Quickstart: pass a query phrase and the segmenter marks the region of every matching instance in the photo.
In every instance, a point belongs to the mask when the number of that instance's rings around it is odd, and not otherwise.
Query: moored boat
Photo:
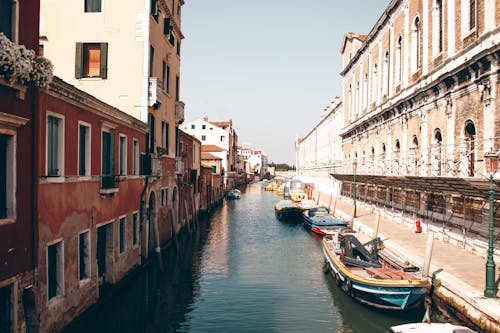
[[[287,199],[283,200],[281,200],[276,203],[274,209],[275,207],[275,214],[278,219],[282,219],[286,218],[295,217],[299,218],[302,211],[298,205],[291,200]]]
[[[325,207],[315,207],[310,209],[305,210],[302,212],[303,220],[303,224],[306,229],[311,231],[316,234],[322,236],[334,233],[337,230],[347,227],[347,222],[342,221],[330,215],[328,211]]]
[[[338,284],[344,292],[359,302],[384,310],[405,310],[420,307],[430,285],[428,279],[404,270],[391,267],[381,260],[377,254],[378,240],[373,240],[366,244],[362,244],[353,233],[343,233],[335,231],[332,235],[323,238],[323,252],[329,269]]]
[[[232,189],[227,192],[226,198],[230,200],[240,199],[241,197],[241,191],[237,189]]]
[[[394,333],[474,333],[476,332],[464,326],[461,326],[448,323],[412,323],[408,324],[404,324],[391,327],[391,332]]]

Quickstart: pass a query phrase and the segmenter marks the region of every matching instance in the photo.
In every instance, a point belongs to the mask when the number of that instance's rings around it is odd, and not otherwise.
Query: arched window
[[[443,142],[442,135],[440,129],[437,129],[434,131],[433,142],[431,146],[432,162],[431,160],[432,166],[432,174],[436,176],[441,176],[442,174],[442,140]]]
[[[419,17],[417,17],[419,16],[415,17],[412,29],[412,72],[415,72],[420,68],[421,64],[421,25]]]
[[[419,167],[418,169],[419,161],[419,144],[418,139],[416,135],[414,135],[412,141],[410,149],[410,162],[409,164],[410,174],[417,175],[419,174]]]
[[[400,35],[397,40],[396,51],[396,55],[395,62],[396,62],[395,66],[396,74],[395,72],[396,78],[396,83],[401,83],[402,79],[402,53],[403,55],[402,45],[403,41],[402,40],[402,36]]]
[[[384,84],[383,89],[384,93],[387,97],[389,96],[390,86],[390,60],[390,54],[388,50],[387,50],[384,57],[384,74],[383,72],[384,77],[383,80]]]
[[[433,56],[437,55],[443,51],[443,5],[442,0],[434,0],[432,10],[432,46]]]
[[[469,119],[465,124],[464,132],[465,140],[465,151],[466,157],[467,175],[471,177],[475,177],[475,145],[476,131],[474,123]]]
[[[355,109],[356,119],[357,119],[361,113],[360,110],[361,107],[360,106],[361,97],[360,92],[360,83],[361,82],[357,81],[356,86],[356,99],[355,97],[356,105]]]
[[[353,85],[349,84],[348,93],[348,110],[349,120],[352,120],[353,118],[352,116],[353,112],[353,108],[352,103],[353,105],[352,96],[352,86]]]
[[[365,73],[364,77],[363,88],[363,108],[366,108],[368,104],[368,73]]]
[[[399,140],[396,140],[394,150],[394,162],[393,167],[394,165],[394,170],[395,174],[399,174],[399,168],[400,150],[400,144]]]
[[[377,63],[374,63],[372,73],[372,102],[376,102],[377,101],[378,77],[377,78],[378,72],[378,67]]]

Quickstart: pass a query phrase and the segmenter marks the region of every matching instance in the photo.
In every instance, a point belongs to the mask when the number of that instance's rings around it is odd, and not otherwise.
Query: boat
[[[335,231],[331,235],[323,237],[322,248],[326,260],[327,268],[343,291],[354,299],[364,304],[380,309],[402,311],[421,307],[424,297],[430,286],[428,278],[416,276],[418,268],[400,269],[391,266],[378,256],[378,248],[382,243],[377,237],[364,245],[358,240],[355,233]]]
[[[308,200],[308,197],[306,193],[301,189],[291,189],[289,194],[290,196],[290,198],[293,202],[298,203],[302,202],[304,200]]]
[[[404,324],[391,327],[391,332],[394,333],[476,333],[476,332],[464,326],[455,325],[450,323],[410,323],[408,324]]]
[[[292,200],[286,199],[278,201],[275,205],[275,214],[277,218],[281,220],[282,219],[294,217],[300,217],[301,212],[302,214],[302,209],[295,203]]]
[[[230,200],[240,199],[241,197],[241,191],[237,189],[232,189],[227,192],[226,198]]]
[[[325,207],[317,207],[309,209],[302,211],[303,225],[307,230],[311,230],[312,232],[321,236],[332,234],[336,230],[343,228],[347,228],[347,222],[342,221],[330,215],[328,211]]]

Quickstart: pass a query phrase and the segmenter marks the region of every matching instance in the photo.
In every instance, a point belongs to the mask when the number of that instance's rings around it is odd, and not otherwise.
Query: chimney
[[[336,105],[338,105],[340,102],[340,97],[339,96],[335,96],[334,103]]]
[[[205,122],[208,122],[208,117],[205,116],[203,119]]]

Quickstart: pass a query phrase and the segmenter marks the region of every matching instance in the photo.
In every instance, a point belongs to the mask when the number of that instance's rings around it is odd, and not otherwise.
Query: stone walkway
[[[485,270],[486,258],[463,249],[455,245],[441,241],[434,237],[430,274],[440,281],[441,285],[457,296],[463,299],[467,306],[471,306],[476,310],[488,315],[498,323],[500,330],[500,298],[493,299],[484,297],[483,293],[485,286]],[[408,260],[416,266],[423,266],[428,234],[425,230],[421,233],[417,233],[407,224],[401,222],[385,214],[381,214],[378,235],[383,241],[386,248],[404,260]],[[365,239],[372,237],[375,226],[375,213],[357,205],[357,217],[354,222],[354,229],[365,235]],[[334,215],[343,219],[350,220],[353,212],[353,202],[346,198],[341,197],[332,201],[331,209],[335,208]],[[320,197],[322,203],[328,205],[331,196],[323,193]],[[496,259],[497,280],[500,276],[500,262]]]

